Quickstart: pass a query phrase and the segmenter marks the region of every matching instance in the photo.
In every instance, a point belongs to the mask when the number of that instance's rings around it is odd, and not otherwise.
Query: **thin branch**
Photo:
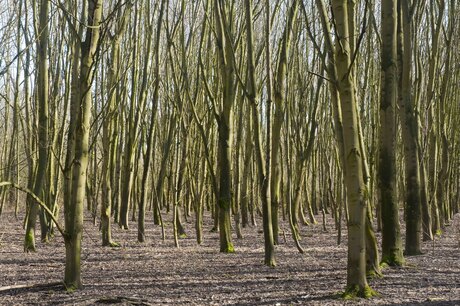
[[[353,57],[352,58],[347,72],[344,76],[348,76],[351,71],[352,68],[357,57],[358,52],[363,39],[366,32],[367,24],[367,18],[368,4],[368,0],[366,0],[365,3],[365,9],[364,7],[365,12],[363,20],[363,23],[362,30],[359,37],[358,42],[354,51]]]
[[[61,234],[65,241],[67,239],[69,235],[65,232],[54,215],[53,213],[41,199],[35,194],[30,190],[27,188],[22,187],[12,182],[8,182],[4,181],[6,182],[0,182],[0,187],[9,186],[10,186],[16,189],[24,192],[32,197],[36,202],[50,217],[55,224],[58,230]]]
[[[318,77],[333,84],[335,84],[337,83],[332,80],[320,74],[307,70],[306,72],[313,75]]]

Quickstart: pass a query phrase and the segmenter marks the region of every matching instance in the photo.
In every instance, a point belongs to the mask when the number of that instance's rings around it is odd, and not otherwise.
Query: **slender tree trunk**
[[[274,243],[278,245],[279,228],[278,221],[279,217],[278,216],[280,201],[280,191],[281,175],[280,160],[281,130],[285,116],[285,105],[284,98],[286,89],[287,75],[286,77],[287,67],[287,63],[289,52],[289,47],[291,43],[291,30],[296,20],[298,5],[298,1],[294,0],[290,7],[286,24],[284,30],[283,36],[281,40],[276,78],[274,89],[275,112],[272,133],[272,145],[271,150],[272,154],[271,173],[271,202],[272,222]]]
[[[449,223],[452,215],[452,209],[451,205],[455,204],[449,194],[449,176],[452,171],[450,165],[452,141],[448,138],[447,129],[448,131],[449,122],[448,118],[442,118],[447,111],[449,103],[447,103],[447,94],[449,81],[451,77],[450,73],[445,73],[442,78],[440,93],[440,103],[437,115],[438,129],[440,132],[441,168],[438,174],[437,200],[441,216],[441,226],[444,226]],[[455,23],[455,14],[456,1],[451,0],[449,6],[450,11],[447,37],[446,41],[446,60],[444,66],[445,71],[450,71],[452,68],[452,46]],[[440,10],[444,10],[444,0],[442,0]]]
[[[112,182],[111,169],[114,165],[113,163],[115,151],[115,144],[113,140],[112,134],[116,127],[115,122],[117,103],[117,86],[120,76],[119,59],[121,38],[127,25],[127,20],[129,15],[130,9],[126,9],[123,13],[121,9],[117,9],[120,20],[116,30],[117,31],[112,41],[111,48],[111,60],[109,70],[108,83],[107,90],[108,94],[107,109],[107,115],[103,123],[103,145],[102,184],[101,222],[102,242],[102,246],[118,246],[112,239],[111,229],[112,197],[113,189]]]
[[[244,105],[243,103],[244,99],[239,99],[238,101],[240,105],[238,113],[239,113],[238,120],[237,132],[237,136],[235,149],[234,168],[235,166],[234,185],[233,212],[234,217],[235,229],[236,234],[238,239],[242,239],[243,237],[241,230],[241,204],[240,206],[241,198],[241,168],[242,160],[241,153],[243,129],[243,124],[244,114],[243,116]]]
[[[137,172],[135,166],[135,158],[138,151],[140,118],[145,112],[145,103],[147,96],[147,88],[149,81],[150,59],[149,59],[151,51],[153,34],[151,28],[147,30],[145,43],[143,51],[143,62],[141,80],[139,88],[137,82],[139,77],[138,64],[139,60],[138,43],[138,28],[141,28],[140,21],[141,19],[139,15],[140,10],[136,9],[134,15],[134,25],[132,34],[135,38],[133,52],[133,62],[132,73],[131,94],[127,133],[126,134],[126,143],[123,167],[123,176],[124,180],[121,192],[121,205],[119,225],[124,229],[129,229],[128,217],[130,208],[136,204],[131,201],[135,176]]]
[[[154,130],[156,119],[156,114],[158,105],[159,95],[160,76],[159,74],[160,62],[159,43],[160,45],[161,25],[164,12],[165,0],[162,0],[157,25],[154,50],[155,58],[154,68],[155,80],[153,87],[153,94],[152,101],[153,99],[152,112],[147,133],[147,149],[145,153],[143,173],[142,172],[141,193],[141,197],[139,205],[138,226],[138,242],[145,242],[145,207],[147,200],[147,185],[149,169],[153,150]]]
[[[265,265],[270,266],[275,266],[276,264],[274,253],[274,242],[271,213],[270,190],[270,157],[271,153],[270,138],[270,131],[267,132],[267,152],[265,160],[263,154],[260,126],[260,119],[258,107],[259,103],[256,84],[253,45],[252,4],[252,0],[246,0],[245,6],[246,18],[246,25],[248,48],[247,54],[248,62],[248,97],[251,104],[254,129],[254,136],[256,159],[259,174],[260,194],[262,203],[263,215],[263,223],[265,247]],[[268,99],[267,104],[267,108],[269,111],[271,96],[270,59],[269,41],[265,46],[267,59],[266,65],[268,77],[267,84]],[[267,39],[270,31],[270,8],[267,0],[265,6],[266,15],[265,22],[265,34]],[[271,111],[266,112],[267,124],[267,129],[269,130]]]
[[[253,139],[252,135],[253,131],[252,124],[251,106],[247,105],[246,122],[246,136],[245,147],[243,171],[242,179],[241,196],[241,205],[242,225],[243,229],[249,225],[249,200],[251,192],[248,190],[251,185],[251,179],[249,175],[250,173],[252,161],[253,151]]]
[[[38,150],[39,152],[38,167],[35,178],[34,188],[34,192],[37,196],[42,197],[42,189],[46,178],[46,174],[48,163],[49,129],[48,125],[49,120],[48,115],[49,84],[48,77],[48,48],[49,30],[48,26],[49,10],[49,0],[43,0],[40,2],[39,25],[39,39],[37,43],[38,55],[38,75],[37,79],[38,93]],[[39,208],[38,204],[32,202],[31,204],[25,237],[24,248],[26,252],[31,251],[35,251],[35,239],[34,234],[37,215]],[[45,227],[41,230],[46,232]]]
[[[230,216],[232,199],[232,166],[233,126],[233,106],[235,98],[235,92],[234,69],[231,54],[232,43],[229,39],[228,29],[224,28],[227,16],[225,7],[227,4],[221,0],[215,0],[214,5],[216,37],[220,69],[222,81],[222,108],[221,112],[218,116],[218,156],[219,178],[219,193],[218,204],[220,243],[220,252],[233,253],[234,249],[231,237],[231,220]]]
[[[401,33],[398,37],[401,50],[400,53],[401,58],[399,88],[399,104],[402,127],[405,160],[406,204],[406,232],[405,251],[406,255],[416,255],[421,254],[421,212],[420,189],[419,159],[418,148],[419,134],[416,115],[416,107],[411,90],[412,86],[411,81],[412,51],[412,14],[408,0],[399,0],[401,5],[400,9],[401,15]]]

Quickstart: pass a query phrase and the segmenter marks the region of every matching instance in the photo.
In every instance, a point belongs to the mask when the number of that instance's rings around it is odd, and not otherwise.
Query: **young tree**
[[[154,73],[153,94],[152,98],[153,100],[153,104],[151,108],[151,115],[147,133],[147,148],[144,157],[144,166],[142,174],[141,191],[141,196],[139,205],[138,220],[138,242],[145,242],[145,207],[147,200],[147,183],[154,143],[154,130],[156,119],[156,115],[159,98],[160,76],[160,40],[164,10],[166,0],[162,0],[156,29],[154,51]],[[149,9],[151,4],[146,4]]]
[[[115,32],[111,39],[111,56],[109,64],[109,68],[107,86],[107,92],[108,94],[106,108],[106,115],[103,121],[102,134],[103,134],[102,145],[103,152],[102,173],[102,189],[101,220],[102,246],[115,246],[118,244],[112,240],[111,227],[112,199],[112,178],[110,169],[114,167],[115,144],[111,135],[115,129],[115,114],[119,100],[116,95],[117,91],[117,84],[120,80],[121,70],[119,66],[120,56],[120,46],[123,34],[127,26],[130,11],[129,7],[124,9],[120,6],[117,10],[118,21],[115,28]]]
[[[37,86],[38,96],[38,144],[39,154],[38,167],[35,178],[34,189],[34,193],[40,196],[43,188],[46,177],[46,173],[48,165],[49,131],[48,105],[49,93],[48,60],[48,51],[49,29],[48,23],[49,13],[49,0],[40,0],[39,26],[37,34],[38,66]],[[25,237],[24,248],[26,252],[35,251],[35,227],[37,215],[39,208],[37,203],[32,202],[30,208]],[[46,233],[47,231],[42,225],[41,231]],[[42,239],[46,239],[46,234],[44,238],[42,234]]]
[[[253,27],[252,22],[253,18],[252,11],[252,0],[246,0],[245,6],[247,47],[248,69],[248,84],[247,89],[249,102],[251,103],[253,127],[254,129],[253,133],[254,137],[256,159],[259,175],[260,193],[263,210],[263,220],[265,248],[265,265],[270,266],[275,266],[276,264],[274,253],[274,243],[271,214],[270,197],[270,153],[271,149],[269,140],[267,143],[267,153],[264,159],[263,155],[262,138],[260,128],[261,122],[259,112],[259,105],[260,101],[258,95],[258,89],[256,84],[254,52],[253,49],[254,44],[253,37]],[[265,48],[267,48],[269,43],[268,41],[270,8],[268,1],[265,4],[266,17],[265,22],[266,39],[267,39]],[[269,49],[266,49],[268,75],[270,74]],[[266,113],[267,122],[270,126],[270,112]],[[268,99],[271,99],[271,89],[267,90]],[[267,83],[269,88],[271,87],[270,78],[268,78]],[[267,140],[270,139],[270,133],[267,133]],[[267,109],[270,103],[267,100]]]
[[[279,230],[278,219],[278,214],[280,202],[280,187],[281,180],[280,157],[281,134],[281,130],[285,116],[285,101],[287,77],[287,65],[293,25],[296,21],[298,8],[298,1],[294,0],[291,5],[288,12],[287,20],[282,37],[280,41],[278,60],[274,90],[275,113],[274,116],[272,132],[272,146],[271,150],[272,154],[271,173],[271,209],[272,215],[273,235],[275,244],[278,244],[278,234]]]
[[[135,164],[136,155],[139,151],[139,143],[140,117],[144,114],[147,96],[147,93],[150,75],[150,59],[152,46],[153,30],[146,24],[142,24],[142,10],[139,8],[144,2],[136,2],[132,27],[132,34],[135,38],[130,42],[133,44],[131,73],[130,102],[128,113],[123,162],[122,167],[122,172],[123,178],[122,182],[119,226],[123,229],[129,229],[128,215],[131,207],[135,204],[132,200],[134,197],[134,190],[133,186],[137,171]],[[145,31],[146,39],[143,45],[140,42],[140,35],[141,31],[144,26],[148,29]],[[137,83],[140,79],[140,84]]]

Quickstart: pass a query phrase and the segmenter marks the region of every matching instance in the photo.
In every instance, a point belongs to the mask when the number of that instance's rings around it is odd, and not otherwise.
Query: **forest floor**
[[[243,229],[244,239],[234,239],[236,254],[219,254],[218,233],[210,233],[211,224],[205,224],[203,245],[196,244],[193,220],[185,223],[188,236],[180,240],[180,249],[174,247],[170,224],[166,222],[166,240],[161,240],[161,227],[153,225],[150,221],[146,223],[148,242],[144,244],[137,243],[137,224],[132,221],[130,231],[122,231],[116,226],[112,227],[114,239],[122,245],[118,248],[101,248],[98,227],[92,224],[90,216],[86,214],[82,258],[82,275],[85,289],[71,293],[64,291],[61,281],[63,279],[65,254],[63,241],[59,236],[49,243],[37,243],[37,253],[23,253],[23,239],[22,220],[17,221],[11,212],[1,215],[0,230],[0,305],[230,305],[238,304],[243,305],[460,305],[460,235],[453,226],[447,227],[443,235],[434,241],[423,244],[424,255],[407,258],[407,267],[385,269],[383,278],[370,280],[370,286],[378,292],[379,296],[368,300],[358,299],[347,301],[340,299],[340,293],[344,290],[346,282],[346,230],[341,246],[336,244],[336,233],[331,222],[327,226],[329,232],[323,232],[321,224],[301,228],[304,236],[301,242],[306,252],[300,255],[295,247],[286,224],[282,224],[286,238],[281,235],[280,244],[276,248],[277,268],[269,268],[263,265],[263,236],[260,225]]]

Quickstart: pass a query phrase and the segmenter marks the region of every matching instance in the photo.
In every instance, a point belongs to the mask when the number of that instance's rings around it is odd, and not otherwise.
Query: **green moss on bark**
[[[405,265],[405,261],[403,255],[402,257],[402,252],[397,252],[397,253],[391,255],[387,255],[382,257],[381,265],[380,263],[381,268],[385,268],[389,266],[394,266],[392,267],[398,266],[396,267],[401,267]],[[396,254],[399,253],[401,253],[400,257]]]
[[[108,245],[108,246],[112,248],[117,248],[122,246],[118,243],[114,241],[110,241]]]
[[[225,248],[221,248],[221,252],[224,253],[234,253],[235,251],[234,247],[232,243],[228,243],[226,247]]]
[[[72,284],[66,285],[65,283],[65,288],[68,293],[73,293],[82,287],[80,286],[82,285]]]
[[[379,294],[368,286],[366,286],[363,288],[357,285],[353,285],[346,288],[345,292],[342,294],[342,298],[346,300],[348,300],[356,298],[370,298],[378,295]]]
[[[369,269],[366,273],[367,278],[369,279],[382,278],[383,276],[383,275],[379,269],[373,268],[371,269]]]
[[[34,235],[32,231],[27,231],[25,236],[24,245],[24,252],[28,253],[29,252],[36,252],[35,242]]]

